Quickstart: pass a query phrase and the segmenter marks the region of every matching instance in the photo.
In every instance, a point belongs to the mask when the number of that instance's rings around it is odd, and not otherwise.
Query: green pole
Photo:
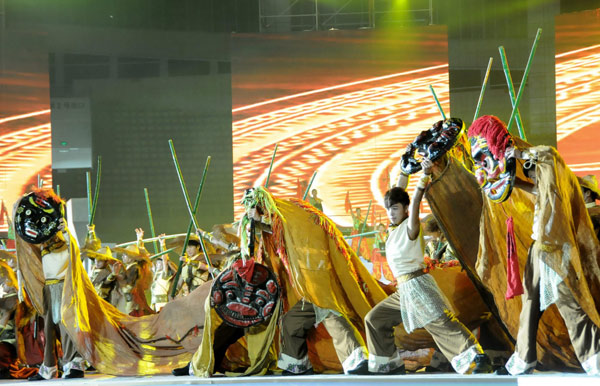
[[[58,183],[56,186],[56,193],[60,198],[60,186]]]
[[[181,256],[185,253],[191,232],[194,226],[199,229],[195,216],[196,211],[199,203],[203,188],[207,170],[210,164],[211,156],[207,157],[207,159],[193,209],[190,204],[189,196],[187,190],[174,147],[173,141],[170,138],[169,143],[172,156],[178,176],[179,180],[188,210],[190,213],[191,221],[188,227],[188,231],[184,243]],[[174,297],[177,289],[177,284],[181,273],[182,261],[179,261],[178,269],[174,280],[174,284],[172,288],[171,296]],[[202,237],[199,237],[200,242],[208,267],[212,268]],[[214,275],[209,268],[209,272],[214,280]]]
[[[90,176],[90,172],[86,172],[86,188],[87,194],[88,214],[88,224],[91,224],[92,206],[91,181]]]
[[[101,156],[98,156],[97,167],[96,182],[94,196],[92,203],[91,213],[89,226],[90,224],[91,226],[94,222],[97,205],[98,198],[99,194],[99,190],[101,177]]]
[[[170,249],[157,253],[149,257],[150,260],[154,260],[154,259],[169,253],[175,250],[175,248],[170,248]]]
[[[379,231],[369,231],[371,232],[366,232],[358,234],[348,236],[344,236],[344,239],[352,239],[358,237],[373,235],[374,234],[379,233]]]
[[[446,120],[446,116],[444,112],[440,102],[432,86],[430,85],[429,84],[429,88],[432,93],[432,94],[440,112],[444,121]]]
[[[509,66],[507,60],[505,50],[503,46],[500,46],[499,49],[501,59],[504,73],[505,75],[509,91],[509,95],[513,109],[517,114],[517,124],[519,133],[523,132],[521,116],[516,103],[516,96],[512,79],[510,72]]]
[[[152,238],[155,238],[156,236],[153,219],[150,203],[149,198],[148,189],[144,187],[144,192],[149,222]],[[156,241],[153,241],[153,246],[155,253],[158,253],[158,245]]]
[[[310,188],[313,182],[317,172],[315,171],[313,174],[305,192],[303,196],[303,200],[306,200],[306,198],[310,190]]]
[[[542,31],[542,29],[538,28],[534,41],[523,76],[519,90],[517,96],[515,103],[517,107],[520,103],[531,66],[532,61],[536,51]],[[515,109],[514,107],[507,125],[507,129],[510,130],[512,123],[515,118]],[[527,140],[525,133],[522,129],[522,126],[518,126],[520,135],[523,140]],[[519,120],[516,121],[519,123]]]
[[[267,188],[269,183],[271,173],[278,146],[278,143],[276,143],[272,157],[268,171],[264,187]]]
[[[473,119],[474,122],[477,118],[479,114],[484,94],[488,81],[491,70],[493,59],[494,58],[490,57],[489,60],[487,69],[484,78],[478,101]]]
[[[370,200],[366,216],[364,221],[361,227],[360,233],[364,233],[365,228],[367,223],[369,214],[370,214],[370,210],[372,205],[372,200]],[[359,239],[357,250],[357,256],[360,252],[360,248],[362,240],[362,235]]]

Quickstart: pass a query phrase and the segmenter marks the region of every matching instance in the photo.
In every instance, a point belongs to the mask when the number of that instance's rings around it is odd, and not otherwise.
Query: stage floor
[[[198,378],[190,376],[178,377],[165,375],[144,377],[115,377],[98,374],[88,374],[86,378],[67,380],[57,379],[33,384],[70,385],[99,385],[103,386],[120,385],[140,386],[145,385],[202,385],[206,384],[223,385],[270,385],[274,384],[290,386],[303,385],[332,385],[330,384],[361,386],[397,385],[418,386],[431,385],[440,386],[461,385],[476,386],[480,385],[517,386],[564,386],[568,385],[585,386],[600,386],[600,377],[592,377],[584,374],[562,373],[534,373],[536,374],[517,377],[488,375],[473,375],[463,376],[455,374],[416,374],[393,376],[356,376],[334,375],[315,375],[290,377],[272,376],[236,378],[217,377],[211,378]],[[0,383],[16,384],[25,382],[31,385],[27,380],[7,380]]]

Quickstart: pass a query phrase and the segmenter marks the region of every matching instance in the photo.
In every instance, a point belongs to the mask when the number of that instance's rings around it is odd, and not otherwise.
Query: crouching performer
[[[423,271],[424,249],[424,241],[419,218],[419,209],[426,186],[430,179],[432,164],[430,160],[423,158],[422,165],[424,173],[416,188],[412,202],[405,190],[408,182],[407,176],[401,175],[397,186],[389,190],[384,197],[384,203],[391,223],[386,244],[386,254],[387,260],[397,282],[398,290],[373,308],[365,317],[365,324],[369,354],[369,371],[378,374],[405,374],[404,362],[394,343],[394,327],[401,322],[408,333],[423,327],[430,333],[441,351],[458,373],[487,373],[493,370],[489,359],[471,332],[455,317],[447,300],[441,292],[432,276]]]
[[[333,222],[305,201],[276,199],[263,187],[246,190],[243,202],[246,212],[239,226],[243,259],[237,260],[216,279],[211,294],[212,309],[207,314],[202,345],[192,360],[191,369],[195,375],[207,377],[219,368],[221,341],[228,339],[218,335],[223,332],[222,326],[236,314],[224,309],[215,319],[215,309],[228,306],[221,300],[228,291],[215,291],[220,286],[225,289],[227,272],[232,267],[242,276],[254,262],[269,268],[273,272],[280,287],[280,295],[272,315],[261,324],[241,330],[246,337],[249,362],[244,375],[260,374],[281,369],[287,374],[298,374],[322,371],[343,369],[344,373],[365,373],[367,366],[367,356],[364,342],[361,336],[363,318],[373,305],[385,298],[384,292],[361,263]],[[277,343],[277,326],[281,323],[281,348]],[[321,322],[315,334],[309,334],[315,324]],[[269,301],[268,297],[262,300],[257,295],[256,303]],[[280,319],[278,315],[287,309],[287,313]]]

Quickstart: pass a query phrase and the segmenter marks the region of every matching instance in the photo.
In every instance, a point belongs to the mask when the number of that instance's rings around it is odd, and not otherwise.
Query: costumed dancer
[[[181,269],[181,273],[178,284],[179,294],[185,296],[203,284],[211,280],[211,273],[216,276],[219,272],[218,268],[214,266],[210,267],[206,264],[204,255],[201,249],[199,236],[195,234],[191,234],[186,249],[186,254],[179,259],[184,262]],[[215,249],[210,245],[211,250]]]
[[[381,223],[377,225],[378,233],[375,234],[375,238],[374,247],[372,251],[372,257],[371,261],[373,265],[373,275],[376,280],[381,280],[383,273],[383,278],[392,283],[394,280],[393,274],[386,259],[385,244],[387,237],[387,227]]]
[[[307,338],[310,331],[321,323],[332,338],[335,351],[345,374],[368,374],[368,362],[366,346],[362,337],[350,323],[344,315],[337,311],[320,307],[303,298],[284,314],[281,325],[281,351],[278,358],[277,366],[282,369],[284,375],[302,375],[313,374],[313,368],[308,356]],[[247,216],[251,219],[253,226],[261,228],[263,232],[272,233],[270,217],[263,212],[260,206],[256,205],[255,197],[249,195],[244,202]]]
[[[441,231],[438,223],[434,216],[430,214],[423,221],[424,224],[423,229],[425,233],[431,235],[431,240],[425,245],[425,256],[433,261],[434,264],[441,263],[454,263],[459,264],[458,260],[454,251]]]
[[[90,275],[90,279],[97,293],[101,298],[110,303],[112,298],[112,292],[116,285],[116,278],[115,270],[120,266],[120,261],[113,257],[110,247],[106,246],[94,251],[88,250],[87,253],[88,258],[95,260],[94,266]]]
[[[471,151],[474,160],[488,175],[492,175],[490,168],[495,164],[485,159],[490,156],[482,150],[488,149],[494,158],[499,159],[503,157],[508,161],[512,158],[524,161],[523,168],[528,181],[517,180],[516,187],[535,194],[534,216],[531,245],[523,278],[524,289],[515,351],[506,364],[506,370],[513,375],[533,372],[537,363],[537,350],[536,339],[539,320],[544,310],[555,304],[566,325],[573,348],[584,370],[590,375],[600,375],[600,331],[597,324],[589,317],[594,316],[598,321],[598,312],[585,281],[580,276],[598,281],[598,244],[587,216],[574,217],[585,207],[583,197],[575,177],[554,148],[547,146],[536,146],[521,150],[515,147],[504,123],[495,116],[482,116],[473,122],[468,133],[471,143]],[[583,232],[588,238],[583,243],[579,237]]]
[[[31,195],[28,204],[42,209],[46,213],[50,213],[59,217],[57,229],[48,228],[49,232],[56,232],[51,238],[41,244],[41,259],[45,284],[43,288],[43,310],[45,343],[44,348],[44,360],[37,374],[29,378],[29,380],[45,380],[54,378],[58,375],[56,341],[58,336],[60,340],[63,354],[61,359],[63,371],[63,378],[84,378],[84,360],[78,353],[62,321],[63,293],[63,287],[65,278],[71,259],[70,239],[64,217],[64,202],[50,189],[40,189],[35,192],[35,199]],[[23,206],[17,206],[15,216],[15,222],[20,238],[23,238],[17,223],[21,222],[17,218],[26,218],[35,212]],[[25,232],[30,235],[38,235],[37,231],[25,227]],[[21,258],[17,248],[17,260]],[[19,261],[19,266],[28,262]]]
[[[304,326],[312,327],[317,318],[313,304],[323,311],[325,318],[332,317],[345,331],[332,331],[335,340],[342,336],[348,336],[347,329],[352,329],[353,341],[336,342],[335,352],[331,351],[331,345],[324,342],[316,348],[313,341],[308,344],[308,352],[316,350],[319,358],[319,368],[315,368],[315,372],[342,367],[346,370],[358,369],[364,358],[364,348],[361,344],[362,319],[373,305],[384,298],[385,294],[348,245],[334,223],[305,201],[275,199],[264,187],[246,190],[243,201],[246,212],[240,224],[241,244],[244,256],[249,256],[248,247],[250,238],[247,231],[249,224],[255,222],[256,240],[256,251],[254,259],[238,259],[220,275],[225,275],[229,269],[234,269],[237,275],[244,275],[263,264],[274,272],[281,287],[279,298],[263,298],[269,295],[268,290],[257,293],[249,305],[257,308],[256,314],[261,315],[265,311],[260,304],[273,311],[262,324],[239,331],[245,334],[250,362],[244,375],[261,374],[274,370],[276,364],[297,374],[312,365],[305,356],[303,338],[293,342],[282,339],[282,353],[288,353],[277,358],[276,334],[281,308],[293,309],[298,303],[305,304],[304,310],[309,312],[298,330],[302,337],[305,332]],[[229,313],[227,305],[241,309],[248,308],[221,301],[225,293],[213,286],[211,301],[215,306],[207,316],[202,344],[191,363],[191,369],[196,376],[208,377],[219,367],[215,345],[220,344],[219,329],[224,325],[215,314],[219,309],[228,320],[237,315],[233,312]],[[241,322],[248,322],[255,318],[255,313],[249,313]],[[226,282],[222,284],[221,276],[214,282],[225,287]],[[346,322],[342,327],[338,315],[342,316]],[[242,304],[243,293],[237,301]]]
[[[149,254],[144,245],[143,238],[144,231],[140,228],[136,228],[137,244],[128,245],[126,248],[116,247],[115,251],[121,254],[121,258],[124,266],[122,269],[117,268],[114,272],[117,278],[117,285],[122,298],[117,306],[121,311],[132,316],[141,316],[150,314],[155,312],[149,306],[144,292],[149,289],[152,278],[150,270],[150,265]]]
[[[174,275],[177,269],[169,259],[168,254],[164,254],[160,257],[155,258],[153,265],[154,272],[152,285],[151,286],[151,306],[155,312],[158,312],[165,306],[169,299],[169,289],[171,286]],[[159,235],[159,240],[161,252],[166,252],[165,234]]]
[[[17,280],[14,272],[8,264],[4,261],[0,259],[0,379],[8,379],[13,378],[10,371],[11,366],[18,364],[16,345],[15,313],[18,301],[17,290]]]
[[[600,205],[597,204],[597,201],[600,197],[600,190],[597,179],[595,175],[587,175],[583,177],[578,177],[578,180],[581,187],[585,203],[593,225],[596,236],[600,241]]]
[[[311,195],[309,198],[309,203],[322,212],[323,210],[323,201],[322,199],[318,197],[318,193],[317,189],[313,188],[311,191]]]
[[[463,374],[472,370],[474,374],[491,372],[492,368],[489,358],[485,355],[476,338],[453,314],[447,300],[441,292],[433,278],[423,270],[424,250],[424,241],[419,219],[419,208],[426,187],[430,179],[432,164],[428,159],[423,159],[422,164],[424,173],[416,188],[412,202],[405,190],[408,182],[407,176],[401,175],[397,186],[385,193],[384,202],[391,223],[386,245],[387,259],[397,283],[398,290],[373,308],[365,318],[365,323],[369,353],[369,371],[378,374],[405,374],[404,362],[394,343],[393,328],[401,322],[407,332],[411,333],[414,329],[424,327],[432,336],[439,348],[452,365],[456,372]]]

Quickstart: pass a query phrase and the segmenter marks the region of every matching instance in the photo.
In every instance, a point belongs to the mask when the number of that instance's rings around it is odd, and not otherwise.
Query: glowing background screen
[[[6,35],[2,42],[3,46],[0,71],[0,198],[11,213],[13,204],[20,196],[38,184],[38,174],[45,185],[51,186],[51,137],[49,91],[48,58],[45,35],[32,32],[8,30],[1,31]],[[0,234],[8,231],[3,211],[0,221]]]
[[[347,192],[353,208],[360,207],[364,216],[372,198],[376,221],[387,219],[382,204],[382,196],[398,172],[395,168],[400,155],[419,132],[431,126],[440,116],[428,87],[433,86],[445,110],[449,111],[446,27],[442,26],[406,29],[310,32],[285,35],[234,35],[232,57],[234,197],[237,216],[241,210],[239,203],[244,188],[264,184],[269,163],[276,143],[278,148],[269,184],[270,190],[278,197],[301,196],[314,171],[318,171],[313,184],[323,202],[324,212],[340,225],[351,226],[351,219],[345,208]]]
[[[556,19],[556,78],[557,142],[559,151],[573,171],[579,175],[598,174],[600,170],[600,147],[598,141],[600,137],[600,10],[559,15]]]

